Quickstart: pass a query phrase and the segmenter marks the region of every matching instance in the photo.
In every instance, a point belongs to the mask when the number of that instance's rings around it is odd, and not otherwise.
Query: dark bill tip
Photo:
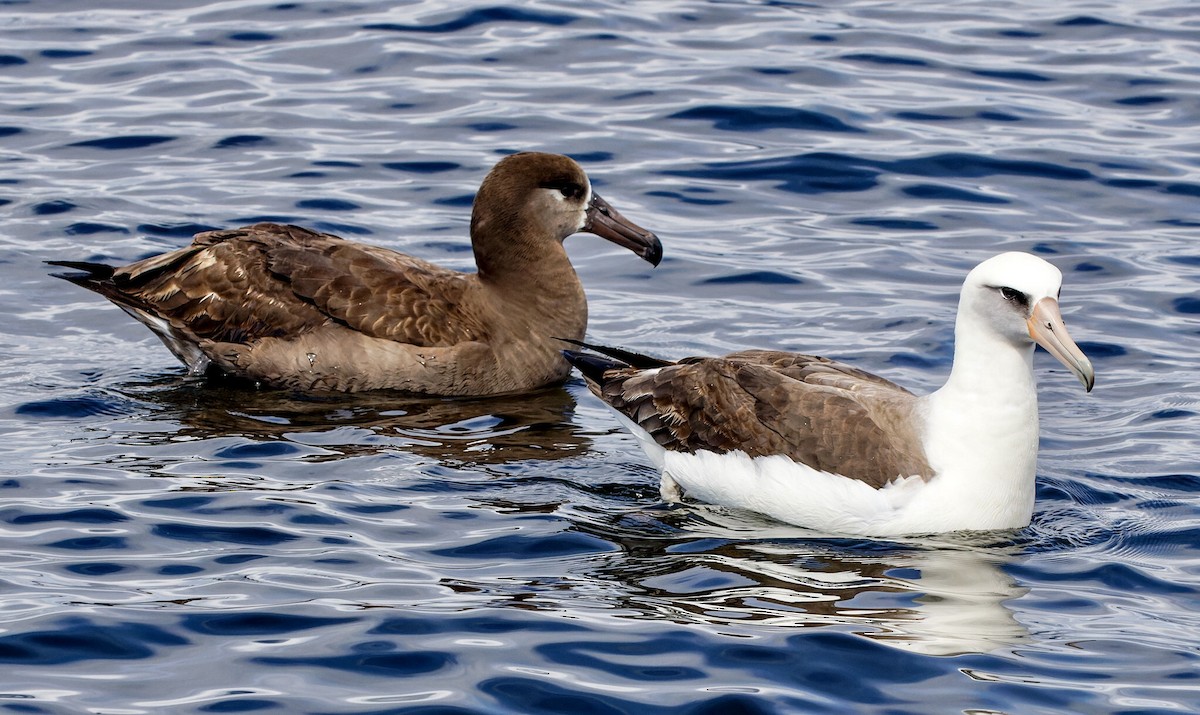
[[[663,251],[661,243],[656,235],[627,219],[597,194],[593,192],[591,201],[587,210],[587,219],[581,230],[592,233],[632,251],[655,267],[661,262]]]
[[[1040,300],[1034,305],[1027,323],[1028,331],[1031,338],[1075,374],[1084,386],[1087,393],[1094,388],[1095,380],[1094,369],[1090,361],[1083,353],[1068,333],[1055,298],[1048,297]]]

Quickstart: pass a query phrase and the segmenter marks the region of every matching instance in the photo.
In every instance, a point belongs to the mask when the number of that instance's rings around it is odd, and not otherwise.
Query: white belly
[[[918,476],[899,479],[878,490],[860,481],[812,469],[783,456],[751,458],[740,452],[721,454],[709,452],[687,453],[667,452],[663,453],[663,480],[673,482],[688,496],[706,503],[751,510],[794,525],[832,533],[874,536],[933,533],[970,529],[977,530],[1012,528],[1027,525],[1033,499],[1018,500],[1013,509],[1003,508],[1005,503],[991,498],[964,502],[951,480],[938,476],[927,481]]]

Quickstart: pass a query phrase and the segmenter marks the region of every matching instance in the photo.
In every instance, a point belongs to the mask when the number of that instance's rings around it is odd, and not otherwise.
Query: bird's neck
[[[1006,528],[1026,525],[1032,512],[1038,441],[1037,393],[1032,370],[1033,345],[1017,346],[992,332],[964,329],[961,318],[956,333],[954,364],[950,376],[944,386],[926,398],[926,425],[924,437],[928,459],[937,479],[946,479],[960,504],[978,515],[980,528]]]
[[[529,232],[529,223],[515,220],[503,221],[497,220],[472,220],[472,248],[479,276],[483,282],[492,284],[517,283],[560,275],[574,276],[574,271],[561,241],[549,235],[538,235]]]
[[[587,304],[582,285],[561,243],[546,240],[537,250],[518,250],[518,246],[506,246],[509,250],[494,252],[478,263],[478,280],[488,300],[497,312],[496,319],[514,324],[514,334],[582,339],[587,323]]]
[[[1034,348],[1033,343],[1017,346],[998,334],[969,325],[961,316],[956,324],[954,357],[951,373],[945,384],[938,392],[958,396],[962,399],[977,396],[984,399],[986,404],[1003,404],[1026,399],[1036,408],[1036,387],[1032,367]]]

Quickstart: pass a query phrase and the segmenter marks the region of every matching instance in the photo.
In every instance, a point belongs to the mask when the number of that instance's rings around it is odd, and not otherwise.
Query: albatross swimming
[[[470,232],[478,272],[465,275],[404,254],[289,225],[267,223],[197,234],[190,246],[120,267],[84,262],[52,261],[48,263],[81,271],[58,276],[101,294],[149,327],[194,374],[216,371],[270,386],[294,389],[349,391],[391,389],[434,395],[475,396],[526,391],[565,380],[571,369],[552,336],[582,338],[588,321],[585,293],[563,247],[564,238],[579,231],[591,232],[630,250],[655,266],[662,258],[658,237],[624,218],[595,192],[583,170],[567,156],[523,152],[500,160],[484,180],[473,204]]]
[[[720,357],[698,357],[669,362],[622,350],[574,342],[602,355],[569,350],[563,354],[582,372],[591,391],[616,412],[662,472],[661,492],[665,501],[679,501],[682,494],[704,502],[756,511],[786,522],[825,531],[872,536],[1015,528],[1027,525],[1032,516],[1038,432],[1037,397],[1032,363],[1035,344],[1040,344],[1091,389],[1094,383],[1093,367],[1068,334],[1058,307],[1062,273],[1048,262],[1027,253],[1004,253],[981,263],[969,273],[962,288],[956,322],[953,368],[943,387],[920,397],[883,378],[819,356],[752,349]]]

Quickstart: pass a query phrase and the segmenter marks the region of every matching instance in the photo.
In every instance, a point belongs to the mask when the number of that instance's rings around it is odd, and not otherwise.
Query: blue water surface
[[[0,530],[0,713],[706,713],[1184,713],[1200,709],[1200,211],[1200,8],[1184,0],[932,2],[421,2],[59,1],[0,6]],[[1034,251],[1064,270],[1063,311],[1098,375],[1091,395],[1046,354],[1037,355],[1043,436],[1035,523],[1018,531],[881,541],[837,538],[707,506],[664,507],[651,463],[579,380],[526,397],[457,402],[259,392],[192,380],[150,333],[100,298],[46,275],[45,259],[129,261],[184,245],[194,232],[264,220],[296,222],[469,270],[468,211],[479,181],[503,154],[522,149],[574,155],[614,207],[662,236],[667,256],[657,269],[583,233],[567,243],[590,298],[592,338],[670,357],[761,347],[824,353],[928,392],[948,373],[958,286],[969,267],[1000,250]]]

